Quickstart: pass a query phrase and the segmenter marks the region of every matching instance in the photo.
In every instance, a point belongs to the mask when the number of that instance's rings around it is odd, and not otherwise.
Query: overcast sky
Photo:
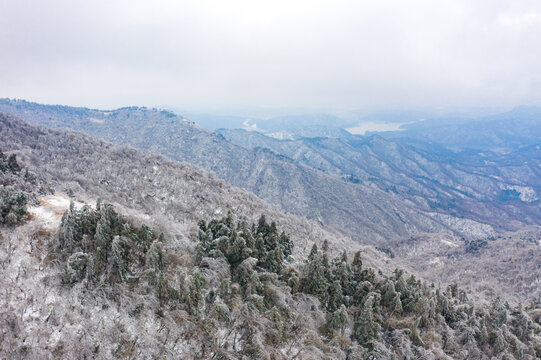
[[[188,108],[253,107],[353,108],[374,107],[496,107],[529,104],[541,105],[541,1],[458,0],[342,1],[279,1],[201,1],[132,0],[52,1],[0,0],[0,97],[21,98],[41,102],[108,108],[130,105],[165,105]]]

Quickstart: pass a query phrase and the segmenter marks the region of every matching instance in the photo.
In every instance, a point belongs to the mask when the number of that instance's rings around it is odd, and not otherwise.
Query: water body
[[[364,135],[369,132],[376,132],[397,131],[401,131],[406,130],[401,127],[404,125],[415,123],[423,120],[422,118],[421,120],[410,122],[395,122],[391,123],[387,122],[363,122],[354,127],[346,128],[345,130],[352,134],[359,135]]]

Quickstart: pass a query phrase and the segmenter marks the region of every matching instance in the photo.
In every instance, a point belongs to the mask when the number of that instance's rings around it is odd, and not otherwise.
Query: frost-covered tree
[[[354,333],[356,338],[361,345],[370,349],[373,348],[372,342],[379,338],[380,324],[376,322],[374,315],[374,309],[377,299],[377,295],[373,293],[369,293],[355,322]]]

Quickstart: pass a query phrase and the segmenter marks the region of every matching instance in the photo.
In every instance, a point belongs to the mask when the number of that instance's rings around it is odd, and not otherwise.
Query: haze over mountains
[[[493,132],[492,144],[505,141],[511,146],[504,155],[492,152],[493,147],[478,148],[477,152],[455,152],[443,146],[461,146],[448,138],[436,144],[437,134],[449,133],[434,125],[430,133],[434,141],[428,142],[420,140],[423,124],[401,132],[363,137],[344,133],[341,137],[318,138],[303,138],[292,141],[281,141],[258,133],[239,130],[219,130],[214,133],[197,126],[190,121],[170,112],[144,108],[125,108],[109,111],[46,105],[5,99],[0,102],[0,110],[20,116],[35,124],[80,130],[120,145],[130,145],[146,151],[162,154],[174,160],[190,162],[213,172],[228,183],[251,191],[263,199],[280,206],[283,210],[314,219],[361,242],[382,245],[420,232],[456,234],[461,237],[474,238],[492,235],[497,231],[516,230],[525,225],[540,225],[541,211],[539,205],[541,162],[536,142],[539,127],[531,127],[539,113],[536,109],[518,110],[511,126],[501,119],[508,115],[470,122],[466,130],[470,136],[458,139],[484,138],[484,132]],[[524,148],[515,144],[525,138]],[[507,142],[509,136],[517,141]],[[452,125],[442,123],[444,129]]]
[[[282,141],[267,137],[255,132],[247,132],[243,130],[218,130],[226,138],[240,146],[254,149],[263,147],[351,182],[376,185],[380,189],[394,193],[412,202],[421,209],[470,219],[502,229],[516,229],[524,224],[538,224],[540,216],[538,203],[540,184],[540,159],[538,145],[528,145],[503,156],[489,151],[473,153],[455,153],[435,144],[421,143],[412,146],[409,139],[394,141],[375,135],[367,137],[347,136],[340,138],[317,138]]]
[[[312,219],[332,231],[336,231],[358,243],[373,245],[396,257],[401,264],[435,281],[447,281],[451,278],[480,292],[490,288],[477,281],[473,273],[465,277],[466,264],[458,265],[455,259],[467,259],[473,256],[480,269],[488,265],[494,256],[491,249],[501,247],[508,250],[512,259],[503,273],[512,273],[521,266],[531,246],[536,255],[541,214],[539,194],[541,187],[541,152],[536,141],[539,128],[535,120],[540,111],[534,108],[519,108],[509,113],[463,122],[422,122],[398,132],[386,132],[365,136],[353,135],[344,130],[336,137],[302,137],[295,140],[280,140],[258,132],[239,129],[220,129],[213,132],[197,126],[191,121],[169,111],[132,107],[109,111],[37,104],[18,100],[2,99],[0,103],[0,110],[20,116],[30,122],[50,127],[79,130],[119,145],[128,145],[150,153],[165,155],[170,159],[200,166],[232,185],[246,189],[284,211]],[[511,293],[522,298],[532,297],[541,286],[537,261],[527,261],[531,276],[507,285],[500,283],[493,291],[504,297]],[[436,140],[449,132],[460,132],[461,123],[467,127],[468,137],[444,137],[440,145]],[[100,174],[99,183],[109,184],[109,175],[97,168],[91,175]],[[503,281],[496,270],[479,270],[497,276],[484,281]],[[474,138],[485,139],[483,143],[472,143]],[[524,237],[523,229],[529,229],[530,236]],[[424,133],[435,141],[423,140]],[[160,199],[173,199],[164,193]],[[480,251],[470,252],[479,245]],[[489,141],[484,134],[492,134]],[[151,191],[152,198],[158,195]]]
[[[45,181],[64,192],[75,193],[82,199],[94,201],[101,197],[124,207],[161,218],[166,223],[180,223],[186,227],[193,226],[199,219],[225,215],[229,211],[255,222],[262,213],[280,220],[285,229],[306,239],[322,242],[327,238],[331,239],[332,247],[350,246],[353,242],[347,238],[326,232],[316,224],[291,215],[285,216],[277,208],[270,206],[252,194],[229,185],[214,176],[195,166],[185,163],[174,162],[162,156],[144,154],[132,148],[117,147],[109,143],[78,132],[69,132],[30,125],[19,119],[0,114],[0,126],[2,143],[5,150],[17,152],[19,158]],[[310,244],[299,245],[297,251],[307,251]],[[181,227],[182,232],[188,230]]]
[[[424,121],[403,125],[404,131],[391,133],[387,135],[392,138],[408,138],[417,140],[421,142],[433,142],[457,151],[472,150],[491,150],[501,152],[506,152],[520,149],[529,146],[538,145],[541,137],[541,107],[521,106],[507,112],[475,118],[451,119],[444,121]]]
[[[0,103],[0,136],[3,151],[16,155],[23,167],[38,175],[0,166],[3,188],[33,189],[32,178],[47,184],[32,195],[40,206],[31,206],[29,216],[14,228],[2,228],[1,264],[9,276],[0,281],[9,292],[1,304],[0,317],[7,319],[0,354],[21,358],[52,354],[62,357],[199,356],[218,354],[231,358],[268,356],[278,358],[410,358],[417,356],[433,359],[510,357],[533,359],[540,353],[541,318],[536,299],[541,289],[541,228],[539,224],[539,148],[533,139],[524,146],[497,147],[456,152],[441,145],[395,134],[360,136],[344,133],[340,136],[282,140],[243,130],[222,129],[212,133],[169,111],[134,107],[108,111],[45,105],[3,99]],[[265,251],[247,248],[251,234],[242,221],[256,222],[261,213],[276,221],[291,238],[294,256],[278,255],[279,269]],[[110,236],[109,263],[100,267],[99,233],[119,221],[124,223],[120,236]],[[166,236],[138,255],[138,226],[143,223]],[[59,245],[78,231],[89,231],[70,254],[68,245]],[[98,197],[113,205],[128,220],[118,220],[97,203]],[[151,280],[155,256],[164,257],[162,278]],[[261,238],[266,225],[260,221],[250,230]],[[398,268],[439,285],[432,285],[404,275]],[[233,229],[228,211],[241,221]],[[101,217],[96,228],[90,231],[94,217]],[[269,255],[285,249],[274,244]],[[92,330],[78,338],[81,326]],[[244,246],[239,264],[235,250]],[[362,250],[351,263],[351,251]],[[512,302],[504,305],[496,296]],[[254,192],[239,190],[226,182]],[[68,195],[75,205],[70,209]]]

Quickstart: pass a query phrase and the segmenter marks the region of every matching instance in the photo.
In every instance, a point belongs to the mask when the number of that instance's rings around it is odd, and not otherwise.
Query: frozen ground
[[[30,213],[37,222],[39,222],[42,227],[48,230],[53,230],[57,228],[64,212],[69,208],[70,202],[69,197],[63,194],[56,195],[50,195],[40,199],[40,206],[33,206],[28,209]],[[79,209],[83,206],[82,202],[74,201],[75,208]]]

